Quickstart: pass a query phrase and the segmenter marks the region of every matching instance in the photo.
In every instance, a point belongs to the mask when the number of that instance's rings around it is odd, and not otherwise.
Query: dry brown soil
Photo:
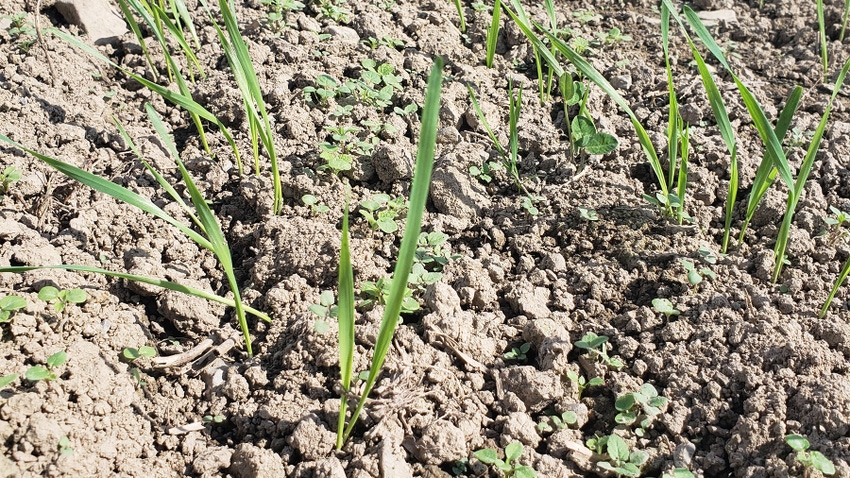
[[[651,455],[642,476],[658,476],[679,465],[701,476],[802,476],[803,470],[784,441],[787,433],[801,433],[838,466],[838,476],[850,477],[850,310],[846,286],[823,320],[816,315],[849,252],[846,235],[824,223],[830,205],[850,212],[850,118],[847,95],[840,95],[794,222],[787,265],[777,285],[770,282],[774,243],[787,192],[778,184],[769,192],[742,244],[710,266],[701,260],[699,248],[719,251],[730,162],[682,36],[674,38],[677,88],[691,131],[692,160],[687,205],[694,225],[677,226],[640,196],[654,192],[653,177],[626,116],[595,87],[587,104],[600,129],[620,138],[616,152],[583,162],[569,158],[559,96],[541,104],[530,49],[515,26],[503,29],[493,70],[484,67],[484,38],[490,15],[464,0],[469,29],[461,35],[456,9],[448,1],[350,0],[341,6],[351,13],[347,26],[322,16],[317,3],[292,14],[277,33],[265,21],[267,6],[253,0],[236,2],[238,14],[271,112],[282,169],[285,203],[281,215],[273,216],[270,173],[238,175],[223,135],[208,127],[215,160],[205,155],[188,115],[115,70],[51,36],[45,39],[57,76],[53,79],[41,47],[21,51],[18,39],[0,31],[0,132],[37,151],[62,159],[139,192],[176,215],[181,213],[123,142],[111,120],[113,115],[125,125],[147,159],[176,184],[179,176],[144,114],[143,102],[151,102],[175,134],[183,159],[211,203],[228,237],[246,301],[274,317],[270,324],[251,319],[255,356],[248,358],[242,346],[224,347],[205,362],[158,370],[148,358],[131,364],[120,357],[124,347],[155,346],[162,356],[185,352],[209,337],[218,346],[237,329],[231,310],[178,294],[91,274],[47,270],[0,275],[0,293],[22,295],[29,304],[1,328],[0,375],[23,373],[60,349],[70,357],[53,381],[16,380],[0,392],[0,476],[446,477],[459,460],[470,459],[465,476],[498,476],[472,458],[472,451],[520,440],[526,447],[521,461],[547,477],[592,476],[601,472],[584,444],[589,437],[615,432]],[[331,105],[317,105],[302,94],[320,74],[359,78],[363,58],[392,64],[403,80],[393,105],[421,104],[433,54],[447,58],[436,169],[423,230],[447,233],[453,259],[437,283],[415,293],[423,308],[405,317],[360,425],[342,451],[333,451],[339,396],[335,322],[321,334],[308,307],[335,284],[345,180],[351,184],[353,205],[379,192],[407,195],[420,120],[354,102],[350,117],[333,117]],[[214,258],[168,225],[66,179],[30,156],[2,145],[0,167],[17,166],[24,174],[0,200],[0,265],[86,264],[161,277],[226,295],[226,284]],[[805,146],[824,109],[836,69],[847,55],[847,45],[837,42],[842,2],[826,2],[832,64],[827,77],[820,74],[815,3],[789,0],[698,0],[698,10],[732,9],[737,17],[711,29],[773,119],[794,84],[806,88],[794,125]],[[649,0],[558,1],[559,23],[590,39],[617,26],[633,40],[593,45],[588,57],[625,96],[662,152],[668,110],[657,6]],[[203,45],[198,55],[208,75],[192,86],[194,96],[236,133],[244,158],[250,158],[248,131],[235,83],[202,8],[189,1]],[[529,190],[539,197],[539,215],[531,217],[504,171],[487,184],[469,176],[469,167],[498,157],[470,105],[466,86],[472,84],[502,144],[507,144],[508,84],[525,90],[519,133],[520,171]],[[330,138],[324,126],[377,120],[396,127],[342,179],[324,169],[318,144]],[[401,236],[374,230],[355,212],[352,226],[356,283],[389,276]],[[728,75],[718,75],[739,140],[742,184],[734,225],[741,226],[747,193],[764,150]],[[642,439],[615,424],[614,399],[650,383],[670,402]],[[592,361],[573,344],[589,331],[606,336],[626,367],[615,371]],[[380,308],[358,314],[356,371],[365,371],[380,321]],[[131,33],[99,50],[127,68],[152,75]],[[58,314],[36,296],[41,286],[50,285],[87,290],[89,299]],[[549,433],[536,424],[564,411],[577,412],[578,424]],[[690,286],[680,260],[688,258],[717,275]],[[579,397],[566,372],[606,379]],[[45,1],[40,23],[78,33]],[[669,298],[682,313],[666,318],[650,305],[655,297]],[[2,13],[32,11],[32,2],[1,0]],[[300,201],[304,193],[316,195],[331,211],[314,212]],[[527,342],[532,344],[526,360],[508,360],[503,354]],[[390,36],[404,45],[371,47],[362,40]],[[805,149],[790,144],[792,167],[799,167]],[[597,211],[597,222],[580,218],[579,207]],[[546,11],[534,6],[529,13],[543,22]],[[573,15],[582,10],[594,13],[588,21]],[[204,423],[204,416],[222,416],[223,422]],[[152,50],[163,73],[162,53]],[[62,436],[72,450],[59,450]]]

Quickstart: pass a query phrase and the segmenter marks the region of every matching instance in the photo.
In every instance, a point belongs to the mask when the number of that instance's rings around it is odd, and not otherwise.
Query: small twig
[[[34,13],[36,34],[39,43],[42,49],[44,50],[47,61],[51,76],[51,81],[55,87],[57,77],[53,66],[49,51],[44,40],[41,32],[40,23],[41,0],[36,0],[36,8]]]

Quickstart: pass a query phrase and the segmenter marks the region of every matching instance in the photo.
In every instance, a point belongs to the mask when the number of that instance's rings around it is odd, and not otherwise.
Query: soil
[[[493,69],[483,66],[490,13],[463,1],[468,30],[462,34],[453,3],[415,0],[348,1],[349,22],[333,21],[313,2],[275,29],[267,21],[268,6],[253,0],[235,6],[274,124],[285,199],[282,213],[274,215],[269,167],[254,176],[246,120],[234,81],[203,7],[188,1],[203,46],[197,52],[207,76],[192,84],[193,95],[234,131],[247,169],[241,177],[222,133],[207,127],[215,160],[205,153],[189,116],[124,75],[53,36],[44,36],[56,77],[38,43],[25,51],[5,27],[0,34],[0,131],[16,141],[135,190],[175,215],[181,214],[117,133],[112,116],[124,125],[147,159],[176,185],[180,174],[156,138],[142,107],[149,101],[170,125],[184,161],[223,224],[246,301],[274,318],[270,324],[250,318],[255,356],[245,353],[232,310],[173,292],[88,273],[52,270],[0,275],[0,294],[20,294],[28,304],[1,327],[0,376],[25,371],[61,349],[69,355],[56,380],[17,380],[0,391],[0,476],[410,477],[499,476],[471,456],[475,450],[522,442],[522,459],[542,477],[592,476],[603,473],[585,442],[596,435],[621,434],[631,447],[650,454],[641,475],[656,476],[682,466],[701,476],[801,476],[804,472],[784,435],[799,432],[836,465],[837,476],[850,477],[850,294],[844,286],[824,319],[816,316],[850,251],[845,229],[828,227],[829,206],[850,211],[850,116],[846,94],[839,96],[794,222],[787,264],[777,284],[772,283],[773,247],[787,192],[779,183],[770,190],[743,242],[709,265],[698,250],[719,252],[729,174],[728,157],[686,45],[677,31],[673,43],[680,103],[691,126],[691,163],[686,207],[694,222],[680,227],[641,197],[655,192],[654,179],[626,115],[594,87],[587,105],[600,130],[619,137],[616,151],[584,161],[569,157],[560,97],[540,102],[532,53],[516,26],[503,27]],[[353,206],[376,194],[407,195],[420,120],[354,101],[350,117],[332,117],[333,106],[312,102],[303,93],[322,73],[338,79],[360,77],[362,59],[392,64],[404,87],[393,95],[393,106],[421,105],[433,55],[446,57],[437,161],[423,231],[446,233],[450,257],[438,282],[414,291],[422,309],[403,317],[380,378],[353,437],[340,452],[333,450],[340,393],[335,320],[323,324],[308,308],[335,287],[345,183],[350,183]],[[29,155],[2,145],[0,169],[15,165],[24,175],[0,199],[0,266],[72,263],[155,276],[225,295],[229,291],[213,256],[164,223],[63,177]],[[821,75],[815,2],[696,0],[698,10],[732,10],[711,31],[773,119],[796,83],[806,89],[794,124],[802,143],[788,146],[796,172],[848,48],[838,40],[843,1],[826,5],[831,70]],[[663,152],[668,97],[660,45],[659,10],[652,1],[559,1],[558,23],[591,40],[615,27],[632,39],[593,45],[587,56],[625,97]],[[540,211],[533,217],[503,170],[486,183],[470,176],[468,167],[499,158],[470,104],[467,85],[473,85],[489,122],[507,145],[508,85],[525,90],[519,127],[520,172]],[[330,139],[326,125],[390,123],[371,155],[359,157],[353,170],[338,176],[322,168],[319,143]],[[390,275],[402,234],[376,231],[357,213],[351,215],[356,286]],[[728,74],[717,74],[740,143],[741,183],[733,231],[737,235],[763,148]],[[615,398],[651,383],[668,402],[642,437],[615,422]],[[166,358],[208,343],[218,347],[206,360],[162,368],[155,359],[123,360],[124,348],[150,345]],[[355,371],[366,370],[381,318],[381,306],[358,314]],[[153,77],[133,34],[97,48],[125,68]],[[606,368],[574,344],[589,332],[605,335],[624,368]],[[86,289],[89,300],[59,312],[36,296],[42,285]],[[577,424],[542,432],[537,424],[569,410],[577,414]],[[40,23],[80,34],[44,1]],[[697,285],[689,284],[682,258],[715,272]],[[651,307],[654,298],[668,298],[681,313],[666,317]],[[567,373],[605,380],[580,394]],[[31,2],[1,0],[3,13],[31,12]],[[316,196],[330,211],[316,213],[301,200],[306,193]],[[370,37],[398,39],[403,45],[368,45]],[[506,358],[505,354],[530,342],[526,358]],[[166,74],[162,53],[151,51],[160,74]],[[545,9],[527,6],[530,16],[544,22]],[[596,210],[598,221],[583,220],[579,208]]]

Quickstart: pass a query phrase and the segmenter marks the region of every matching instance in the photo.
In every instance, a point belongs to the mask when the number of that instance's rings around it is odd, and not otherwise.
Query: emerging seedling
[[[592,386],[600,386],[604,384],[604,379],[601,377],[595,377],[587,381],[585,377],[579,375],[575,372],[570,370],[566,372],[567,378],[573,382],[577,384],[578,390],[578,399],[581,400],[581,397],[585,389]]]
[[[19,376],[16,374],[12,374],[1,377],[0,378],[0,390],[4,389],[6,387],[16,380]]]
[[[329,328],[328,319],[337,317],[338,312],[338,308],[335,304],[335,299],[332,291],[323,291],[320,295],[319,303],[310,305],[308,309],[319,317],[314,324],[314,330],[320,334],[324,334]]]
[[[74,455],[74,450],[71,446],[70,439],[66,436],[63,435],[60,439],[58,443],[58,447],[61,455],[66,456]]]
[[[807,451],[810,447],[810,442],[803,436],[796,434],[790,434],[785,437],[786,443],[797,452],[796,458],[806,469],[806,476],[810,476],[811,469],[819,471],[825,475],[830,476],[837,472],[833,463],[821,453],[817,451]]]
[[[686,468],[676,468],[670,472],[662,474],[662,478],[695,478],[695,474]]]
[[[125,359],[132,361],[142,357],[153,357],[157,356],[157,352],[155,348],[148,346],[142,346],[138,348],[127,347],[123,349],[122,354]]]
[[[593,209],[580,207],[579,209],[580,217],[586,221],[591,222],[600,220],[599,219],[597,212]]]
[[[527,342],[518,347],[514,347],[508,352],[503,355],[503,358],[507,360],[513,360],[521,362],[525,362],[527,359],[527,354],[531,347],[531,343]]]
[[[19,296],[13,295],[6,296],[0,299],[0,323],[4,323],[9,321],[14,311],[27,307],[26,300]]]
[[[619,476],[636,477],[640,477],[640,467],[648,460],[649,456],[646,452],[639,450],[630,452],[627,444],[620,436],[613,434],[602,439],[607,438],[604,444],[608,457],[608,461],[601,461],[596,464],[604,470],[617,474]]]
[[[661,408],[667,404],[667,399],[658,395],[657,390],[650,384],[643,384],[638,392],[629,393],[618,397],[615,403],[615,407],[619,413],[614,417],[617,424],[629,426],[637,423],[639,427],[635,429],[635,434],[639,437],[645,436],[646,431],[650,428],[655,417],[662,412]]]
[[[54,309],[57,313],[61,313],[69,303],[79,304],[84,303],[87,299],[87,294],[84,290],[77,288],[66,290],[61,290],[51,286],[45,286],[39,291],[38,296],[39,299],[49,303],[55,300],[57,301],[54,305]]]
[[[560,415],[554,415],[547,417],[536,426],[538,432],[545,433],[550,433],[556,430],[562,430],[577,423],[578,417],[576,413],[572,411],[566,411]]]
[[[47,358],[46,366],[37,365],[29,368],[25,373],[25,378],[30,381],[34,382],[44,380],[55,380],[58,378],[55,369],[65,363],[67,359],[67,354],[63,351],[59,351]]]
[[[327,212],[331,210],[327,205],[323,203],[316,197],[307,193],[306,195],[302,196],[302,201],[306,205],[310,207],[313,212],[320,213]]]
[[[367,308],[372,308],[375,304],[386,305],[392,288],[393,279],[380,278],[377,282],[368,281],[364,281],[361,286],[361,292],[366,298],[358,304],[358,307]],[[412,297],[413,292],[409,287],[405,287],[401,305],[401,314],[409,314],[419,310],[420,306],[418,302]]]
[[[360,205],[362,209],[360,211],[369,224],[372,229],[377,230],[379,229],[385,233],[390,234],[396,232],[399,228],[396,219],[407,207],[406,201],[402,195],[392,200],[388,194],[376,194],[371,197],[371,199],[362,201]]]
[[[0,175],[0,195],[4,195],[8,193],[10,186],[14,183],[20,180],[22,176],[22,172],[20,169],[13,166],[6,167]]]
[[[621,368],[625,365],[620,358],[615,356],[611,358],[608,354],[608,342],[609,338],[606,336],[598,336],[592,332],[588,332],[582,339],[574,344],[577,347],[587,350],[592,358],[605,365],[616,370]]]
[[[716,274],[708,268],[697,269],[696,265],[693,262],[682,258],[681,263],[687,274],[688,282],[692,285],[697,285],[701,283],[704,277],[708,277],[712,279],[716,278]]]
[[[680,311],[674,307],[672,303],[669,299],[663,298],[657,298],[652,300],[652,304],[653,308],[658,312],[663,313],[668,320],[672,315],[679,315]]]
[[[482,449],[474,452],[473,456],[483,463],[493,465],[502,472],[505,478],[537,478],[536,472],[533,468],[523,465],[519,465],[518,461],[523,452],[523,445],[519,442],[512,442],[505,447],[504,452],[504,460],[500,459],[497,450],[488,448]]]

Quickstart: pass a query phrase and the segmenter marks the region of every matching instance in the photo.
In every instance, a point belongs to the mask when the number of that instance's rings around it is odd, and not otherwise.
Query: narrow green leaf
[[[348,397],[353,370],[355,333],[354,332],[354,291],[353,270],[351,262],[349,232],[349,200],[350,192],[346,189],[346,198],[342,226],[342,236],[340,250],[340,259],[338,277],[338,286],[339,300],[338,311],[340,368],[341,384],[343,392],[340,403],[340,410],[337,429],[337,450],[341,449],[344,442],[345,421]]]
[[[839,289],[846,279],[850,273],[850,258],[848,258],[839,274],[837,279],[832,288],[828,297],[820,311],[819,318],[822,318],[826,316],[829,307]]]
[[[0,267],[0,273],[21,273],[33,270],[44,269],[60,269],[84,272],[96,273],[105,275],[148,284],[183,293],[215,302],[231,307],[235,307],[234,300],[218,296],[209,292],[165,280],[124,273],[111,271],[95,267],[80,265],[60,264],[62,265],[32,266],[20,266]],[[267,322],[271,322],[271,318],[266,314],[248,306],[243,306],[245,311]]]
[[[487,33],[486,42],[486,55],[485,64],[488,68],[492,68],[493,59],[495,54],[499,31],[501,18],[501,0],[495,0],[490,26]]]

